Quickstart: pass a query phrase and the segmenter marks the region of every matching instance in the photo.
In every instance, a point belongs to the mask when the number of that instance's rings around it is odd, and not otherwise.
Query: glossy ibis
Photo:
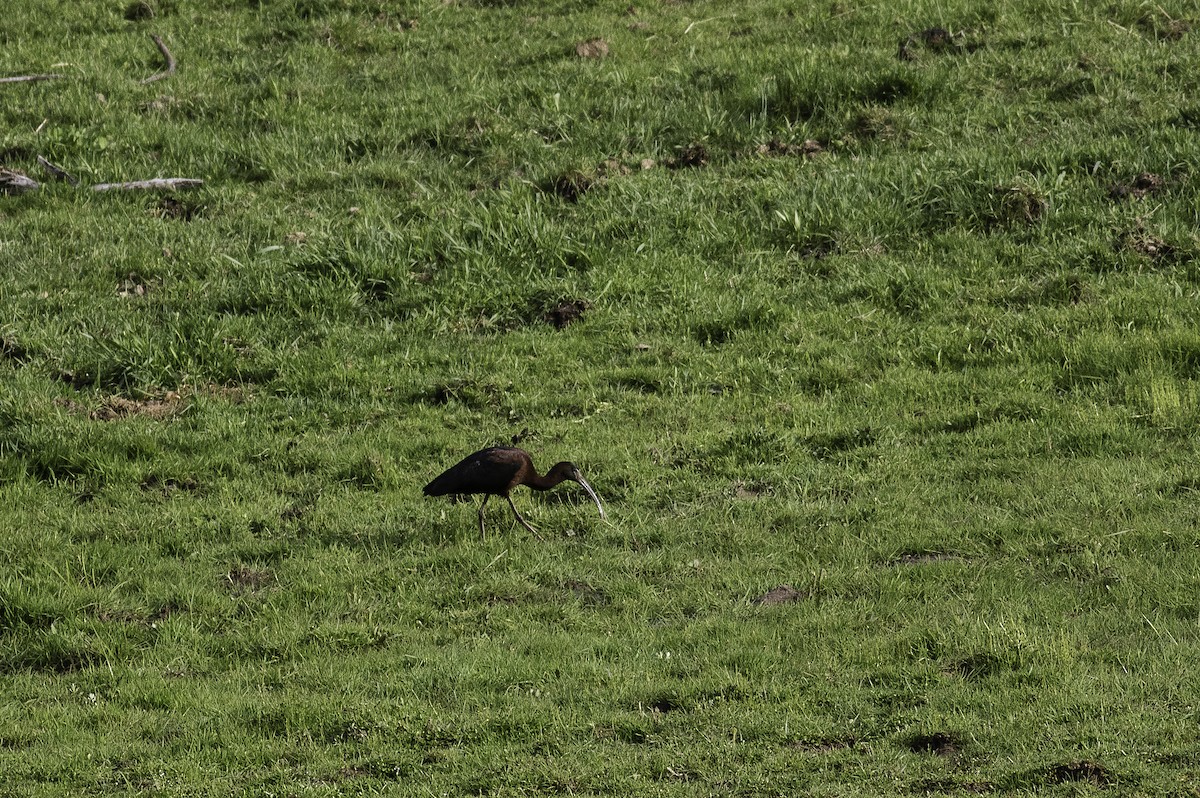
[[[501,446],[484,449],[470,455],[437,477],[424,487],[423,491],[426,496],[477,494],[485,494],[478,511],[481,536],[485,534],[484,507],[492,495],[503,496],[522,525],[540,539],[537,531],[520,515],[509,493],[520,484],[540,491],[549,490],[567,479],[579,483],[597,505],[602,519],[605,515],[600,499],[572,462],[557,462],[545,475],[539,475],[528,452],[518,448]]]

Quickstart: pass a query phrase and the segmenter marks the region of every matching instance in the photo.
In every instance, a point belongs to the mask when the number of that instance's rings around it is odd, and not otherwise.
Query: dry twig
[[[79,187],[79,181],[64,169],[50,162],[42,156],[38,155],[37,160],[38,164],[46,171],[56,178],[68,182],[71,186]]]
[[[30,75],[6,77],[0,78],[0,84],[36,82],[55,79],[63,77],[61,74],[36,74]]]
[[[148,180],[117,183],[102,183],[91,186],[91,190],[96,191],[125,190],[168,190],[200,187],[204,181],[200,179],[184,178],[157,178]]]
[[[151,37],[166,60],[166,69],[139,82],[142,84],[148,84],[165,78],[171,75],[176,71],[177,63],[174,57],[159,35],[153,34]]]
[[[0,194],[16,195],[38,190],[40,186],[36,181],[22,174],[0,167]]]

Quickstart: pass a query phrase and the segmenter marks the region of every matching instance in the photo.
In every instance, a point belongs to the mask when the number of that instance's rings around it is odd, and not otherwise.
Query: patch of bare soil
[[[587,583],[576,579],[569,579],[564,582],[564,587],[568,590],[585,605],[602,606],[609,604],[610,599],[606,592]]]
[[[673,169],[692,168],[698,168],[706,166],[709,162],[710,158],[709,152],[702,142],[694,142],[679,149],[677,156],[668,160],[666,166]]]
[[[554,177],[545,189],[568,202],[575,203],[585,194],[601,182],[599,176],[586,174],[580,171],[572,171]]]
[[[576,55],[581,58],[598,59],[608,56],[610,51],[608,43],[602,38],[597,37],[576,43],[575,48]]]
[[[808,592],[795,589],[792,585],[785,584],[777,587],[758,597],[751,600],[751,604],[762,606],[770,606],[800,601],[808,597]]]
[[[1160,33],[1160,38],[1169,41],[1177,41],[1192,30],[1193,24],[1190,20],[1182,19],[1172,19],[1163,27]]]
[[[172,477],[164,477],[151,473],[143,479],[139,486],[141,490],[149,492],[158,492],[165,496],[169,496],[179,491],[194,493],[199,489],[200,485],[198,481],[190,477],[179,479]]]
[[[887,566],[902,566],[961,560],[961,556],[950,552],[928,551],[930,552],[905,552],[887,562]]]
[[[604,178],[624,176],[632,174],[633,168],[619,160],[610,157],[597,166],[597,173]]]
[[[1113,776],[1110,770],[1102,764],[1087,760],[1062,763],[1050,767],[1047,773],[1047,781],[1054,784],[1077,783],[1086,783],[1101,787],[1108,786],[1113,780]]]
[[[141,400],[133,400],[116,396],[108,398],[103,405],[88,414],[90,419],[100,421],[112,421],[133,416],[142,416],[157,420],[169,418],[180,412],[185,406],[178,392],[170,391],[161,398],[153,398]]]
[[[1048,201],[1031,188],[1018,185],[996,186],[992,191],[999,199],[998,208],[992,220],[1002,224],[1017,224],[1034,225],[1042,219],[1049,207]]]
[[[151,282],[135,272],[130,272],[128,276],[117,285],[116,292],[117,296],[123,298],[134,298],[144,296],[150,292],[152,287]]]
[[[147,614],[138,613],[130,611],[120,610],[115,611],[99,608],[94,610],[94,614],[97,619],[103,622],[137,625],[149,628],[155,628],[159,624],[185,609],[169,602],[160,606],[155,610]]]
[[[757,146],[755,151],[758,155],[766,157],[800,157],[811,158],[823,152],[825,148],[821,143],[814,139],[808,139],[798,144],[790,142],[783,142],[776,137],[767,142]]]
[[[904,61],[916,61],[924,54],[935,55],[952,55],[972,52],[982,46],[980,42],[969,39],[965,31],[955,33],[940,27],[932,27],[909,35],[900,41],[897,57]]]
[[[971,781],[961,782],[951,778],[937,778],[935,779],[923,779],[913,783],[913,791],[926,794],[935,793],[943,793],[952,795],[973,794],[985,794],[997,791],[995,785],[984,781]]]
[[[551,306],[543,315],[544,320],[558,329],[563,329],[581,318],[585,312],[591,308],[591,303],[584,299],[563,299]]]
[[[1137,20],[1137,28],[1145,35],[1160,41],[1173,42],[1178,41],[1191,31],[1194,22],[1187,19],[1170,17],[1161,6],[1154,6],[1157,12],[1146,12]]]
[[[1114,243],[1114,248],[1118,251],[1129,251],[1145,257],[1156,263],[1169,263],[1175,261],[1180,254],[1173,245],[1139,227],[1120,235]]]
[[[734,496],[739,499],[748,500],[756,499],[764,495],[772,492],[771,486],[763,483],[752,483],[741,480],[736,480],[733,484]]]
[[[10,361],[19,366],[28,363],[30,355],[27,349],[14,339],[6,337],[0,339],[0,359]]]
[[[194,202],[167,195],[160,199],[155,213],[162,218],[172,219],[187,222],[199,215],[202,210],[202,206]]]
[[[808,261],[820,261],[839,252],[838,242],[827,235],[816,235],[797,242],[792,247],[792,251],[801,258]],[[827,277],[834,273],[830,271],[821,275]]]
[[[273,583],[274,579],[273,573],[266,569],[261,569],[243,565],[238,565],[233,568],[225,575],[224,579],[235,593],[245,593],[259,591]]]
[[[946,675],[961,678],[967,681],[977,681],[995,675],[1006,669],[1006,664],[998,657],[989,653],[974,653],[954,660],[946,665],[941,671]]]
[[[572,170],[556,176],[540,186],[543,191],[554,194],[565,201],[573,203],[578,202],[586,193],[603,186],[611,179],[631,175],[636,169],[647,170],[655,167],[655,162],[648,158],[643,159],[634,166],[616,158],[608,158],[599,164],[592,171]]]
[[[131,3],[125,8],[124,17],[127,21],[140,21],[154,18],[156,14],[154,6],[146,0],[137,0]]]
[[[1166,182],[1164,178],[1156,174],[1144,172],[1137,175],[1128,181],[1117,182],[1110,187],[1109,194],[1113,200],[1139,200],[1149,195],[1155,194],[1164,189]]]
[[[944,732],[935,732],[931,734],[918,734],[908,740],[908,748],[915,753],[927,753],[947,758],[955,758],[961,753],[962,743],[955,735]]]
[[[196,391],[206,396],[217,398],[227,401],[231,404],[241,404],[254,398],[248,387],[237,385],[219,385],[211,384],[196,387]],[[223,341],[228,344],[231,339]]]
[[[874,139],[882,141],[889,141],[901,137],[902,125],[891,109],[882,106],[872,105],[862,110],[855,116],[851,126],[849,140],[862,139]]]
[[[154,99],[143,103],[140,108],[143,112],[162,113],[170,112],[182,104],[176,97],[169,95],[160,95]]]
[[[813,753],[826,753],[855,747],[858,743],[858,739],[851,737],[845,738],[821,738],[813,740],[801,740],[790,743],[789,747],[802,751]]]

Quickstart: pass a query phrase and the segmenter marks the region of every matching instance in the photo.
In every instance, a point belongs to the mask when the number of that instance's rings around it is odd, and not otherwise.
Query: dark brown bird
[[[572,462],[557,462],[545,475],[539,475],[528,452],[518,448],[501,446],[484,449],[470,455],[437,477],[424,487],[423,492],[428,496],[476,494],[485,494],[478,512],[481,535],[485,534],[484,507],[492,495],[503,496],[522,525],[537,537],[537,531],[520,515],[509,493],[519,485],[526,485],[535,490],[545,491],[567,480],[578,482],[597,505],[602,520],[605,515],[600,499]]]

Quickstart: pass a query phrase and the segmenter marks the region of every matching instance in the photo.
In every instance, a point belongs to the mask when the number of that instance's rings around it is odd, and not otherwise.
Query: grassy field
[[[59,80],[0,85],[0,164],[43,181],[42,190],[0,201],[0,795],[332,795],[1195,795],[1200,781],[1200,468],[1197,463],[1200,408],[1199,16],[1192,2],[643,2],[280,0],[10,1],[1,34],[4,75],[59,73]],[[423,499],[420,486],[473,449],[518,438],[542,467],[571,458],[607,503],[607,523],[577,486],[514,499],[547,540],[532,538],[496,500],[481,542],[473,505]],[[88,185],[156,177],[203,178],[197,191],[92,193]],[[149,36],[159,33],[179,62],[173,76],[143,84],[164,62]],[[39,154],[80,178],[76,188],[38,171]]]

